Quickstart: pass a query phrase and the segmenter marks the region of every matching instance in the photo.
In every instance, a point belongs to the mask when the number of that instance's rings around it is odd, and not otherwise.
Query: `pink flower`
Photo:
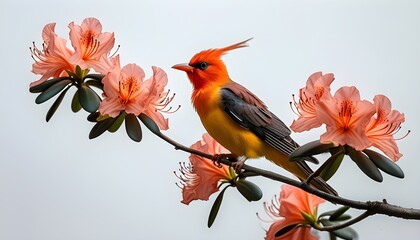
[[[220,168],[214,165],[212,161],[193,154],[190,154],[190,164],[181,164],[180,175],[177,177],[181,180],[183,200],[181,202],[187,205],[194,200],[208,200],[210,195],[218,191],[219,189],[218,184],[222,181],[228,182],[235,178],[236,174],[225,165]],[[205,133],[201,140],[192,145],[191,148],[213,155],[223,153],[227,153],[227,150],[218,143],[207,133]]]
[[[333,99],[319,101],[316,107],[318,121],[326,124],[326,128],[327,132],[321,135],[320,141],[323,143],[334,143],[334,145],[348,145],[359,151],[367,148],[372,145],[365,133],[365,130],[371,118],[375,112],[375,107],[368,101],[364,100],[360,100],[360,95],[358,89],[352,86],[353,87],[343,87],[337,90]]]
[[[381,150],[389,157],[394,161],[397,161],[402,155],[399,151],[393,135],[399,130],[400,126],[405,120],[404,114],[392,109],[390,100],[384,95],[376,95],[374,98],[374,104],[376,108],[376,115],[372,117],[366,129],[366,134],[368,138],[373,144],[376,147]]]
[[[271,205],[264,203],[264,207],[266,212],[272,219],[274,221],[271,225],[266,234],[265,240],[279,240],[283,239],[292,240],[299,240],[303,239],[308,240],[314,240],[319,238],[311,234],[310,230],[311,228],[308,222],[302,217],[302,212],[312,216],[316,219],[317,206],[325,201],[325,200],[314,195],[308,193],[298,188],[288,185],[283,185],[279,200],[274,199]],[[293,224],[301,224],[301,226],[292,230],[278,238],[275,238],[275,234],[280,230],[287,226],[292,225]]]
[[[102,33],[102,24],[95,18],[85,18],[80,26],[76,25],[72,21],[69,25],[70,31],[70,38],[72,45],[76,51],[71,60],[75,65],[79,65],[83,69],[92,68],[101,73],[106,74],[112,66],[112,62],[107,58],[114,45],[115,40],[114,33],[106,32]]]
[[[32,72],[43,76],[40,79],[30,84],[30,88],[39,84],[51,77],[55,78],[60,76],[66,74],[65,70],[74,71],[74,65],[70,61],[71,56],[74,52],[72,50],[66,47],[66,40],[58,36],[54,31],[56,23],[51,23],[46,25],[43,29],[42,34],[43,41],[44,41],[42,50],[38,49],[34,44],[34,48],[30,48],[33,58],[35,62],[32,66]]]
[[[167,112],[165,113],[171,112],[171,108],[165,109],[168,105],[173,99],[175,95],[168,97],[170,91],[165,91],[165,87],[168,81],[166,73],[162,69],[158,67],[152,67],[153,73],[153,77],[145,81],[145,86],[147,86],[149,94],[147,98],[146,103],[147,108],[143,112],[148,116],[158,125],[161,130],[167,130],[169,127],[168,123],[168,119],[164,118],[161,112]]]
[[[137,116],[143,113],[145,114],[154,120],[160,129],[164,130],[168,129],[168,120],[163,117],[161,111],[165,111],[164,108],[171,102],[173,98],[168,98],[166,93],[162,93],[167,83],[167,75],[163,70],[157,67],[152,67],[153,71],[153,75],[150,79],[144,80],[145,74],[142,68],[135,64],[129,64],[120,69],[119,57],[118,55],[112,59],[113,65],[108,74],[104,77],[102,81],[104,85],[104,100],[100,103],[99,110],[101,115],[108,115],[111,117],[117,117],[122,110],[129,114],[133,114]]]
[[[297,103],[294,99],[294,106],[299,117],[296,121],[295,119],[290,127],[293,131],[298,132],[306,131],[321,126],[321,122],[318,120],[315,107],[318,102],[322,100],[331,98],[330,87],[331,84],[334,79],[334,75],[331,73],[323,75],[322,72],[316,72],[311,75],[307,80],[306,87],[299,90],[299,99]]]
[[[111,117],[117,117],[122,110],[130,114],[138,115],[144,111],[145,107],[145,103],[149,93],[148,88],[144,86],[144,81],[145,74],[142,68],[135,64],[129,64],[120,69],[119,68],[117,63],[114,68],[104,77],[102,81],[104,85],[104,98],[99,107],[99,111],[102,116],[107,114]]]

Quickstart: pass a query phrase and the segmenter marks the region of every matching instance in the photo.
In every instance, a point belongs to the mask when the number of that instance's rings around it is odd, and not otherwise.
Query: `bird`
[[[249,46],[248,43],[252,38],[223,48],[213,48],[201,51],[194,55],[188,63],[176,64],[171,68],[185,72],[193,87],[191,98],[192,103],[205,129],[217,142],[230,151],[233,156],[243,159],[242,162],[247,159],[264,157],[291,173],[303,182],[314,171],[303,161],[292,162],[287,158],[299,146],[291,137],[291,131],[287,125],[271,112],[262,100],[249,90],[230,78],[225,64],[222,60],[222,56],[232,50]],[[335,190],[319,177],[312,179],[311,185],[320,190],[330,194],[337,195]],[[306,157],[308,161],[317,162],[314,157]]]

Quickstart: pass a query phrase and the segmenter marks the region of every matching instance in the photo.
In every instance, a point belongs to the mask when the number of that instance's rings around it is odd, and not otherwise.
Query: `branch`
[[[399,218],[420,220],[420,209],[406,208],[390,204],[385,199],[382,201],[369,201],[365,202],[352,200],[337,196],[331,195],[317,189],[313,188],[307,183],[298,181],[270,171],[261,169],[244,164],[242,169],[254,176],[257,175],[270,179],[281,182],[300,188],[305,191],[312,194],[334,203],[339,204],[366,211],[365,213],[359,216],[364,218],[370,215],[381,214]],[[206,158],[211,160],[213,156],[185,146],[171,139],[159,131],[151,131],[156,135],[168,143],[175,147],[176,150],[180,150]],[[231,166],[232,162],[230,160],[222,158],[220,159],[220,163]]]
[[[373,215],[374,214],[367,210],[357,217],[350,220],[344,223],[338,225],[328,226],[322,226],[324,227],[314,225],[314,228],[321,231],[333,231],[348,227],[356,223],[361,221],[369,216]]]

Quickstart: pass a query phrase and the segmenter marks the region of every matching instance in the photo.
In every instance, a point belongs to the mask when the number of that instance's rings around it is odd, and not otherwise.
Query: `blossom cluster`
[[[390,100],[385,95],[376,95],[372,102],[365,100],[361,100],[359,90],[353,86],[346,86],[339,88],[333,96],[330,91],[330,86],[334,79],[334,75],[330,73],[325,75],[320,72],[316,72],[309,77],[305,87],[299,90],[299,98],[293,100],[293,105],[298,115],[298,119],[293,121],[291,129],[296,132],[300,132],[319,127],[324,123],[326,126],[326,132],[320,136],[321,143],[332,143],[336,146],[340,145],[342,146],[347,145],[358,151],[374,146],[384,152],[391,160],[396,161],[402,156],[395,141],[394,135],[400,128],[400,126],[405,120],[404,114],[392,109]]]
[[[67,46],[67,41],[55,33],[55,23],[49,23],[43,29],[42,34],[43,42],[41,50],[35,44],[30,48],[32,57],[35,61],[32,67],[32,72],[41,76],[39,80],[30,83],[30,91],[36,93],[40,92],[42,96],[37,98],[37,103],[42,103],[55,95],[63,89],[67,87],[53,105],[49,113],[55,111],[70,86],[74,86],[78,88],[72,103],[72,108],[76,113],[81,107],[91,113],[98,111],[102,118],[116,118],[122,114],[123,116],[130,115],[138,116],[144,114],[151,118],[162,130],[168,129],[168,119],[163,117],[162,112],[168,112],[167,106],[173,99],[165,89],[168,81],[166,73],[159,67],[152,67],[153,75],[146,79],[143,69],[139,66],[133,63],[121,67],[119,55],[115,53],[111,54],[115,41],[114,33],[102,31],[102,26],[99,20],[95,18],[85,18],[80,26],[72,22],[68,25],[71,47]],[[102,99],[91,88],[92,86],[102,90]],[[97,74],[87,74],[93,69]],[[47,115],[47,121],[52,117]]]

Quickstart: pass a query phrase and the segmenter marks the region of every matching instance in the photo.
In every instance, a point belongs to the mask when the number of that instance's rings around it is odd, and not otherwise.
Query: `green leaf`
[[[99,136],[109,129],[113,124],[116,119],[117,118],[107,118],[107,119],[97,122],[91,130],[89,134],[89,139],[91,139],[95,138]]]
[[[140,142],[142,138],[142,133],[141,128],[136,116],[133,114],[127,114],[125,117],[125,125],[126,131],[128,135],[133,141]]]
[[[116,132],[119,129],[123,122],[125,118],[126,114],[124,111],[123,112],[122,111],[118,117],[117,117],[115,122],[113,124],[108,130],[108,131],[114,133],[112,132]]]
[[[54,102],[48,111],[46,115],[46,121],[49,122],[49,121],[56,111],[61,103],[65,95],[70,87],[68,87],[63,91],[61,93]]]
[[[39,84],[32,87],[30,87],[29,91],[32,93],[39,93],[44,91],[51,86],[63,80],[71,80],[71,78],[69,77],[58,77],[53,79],[47,80]]]
[[[151,118],[146,115],[142,113],[138,116],[138,117],[149,130],[155,134],[158,135],[160,134],[160,130],[158,126]]]
[[[342,215],[348,210],[349,210],[350,207],[346,206],[343,206],[339,208],[333,213],[331,215],[329,218],[330,221],[334,221]]]
[[[357,151],[353,149],[347,148],[347,153],[350,157],[365,174],[372,179],[378,182],[382,182],[384,180],[383,179],[382,175],[378,169],[378,168],[366,155],[359,151]]]
[[[348,220],[352,218],[352,216],[348,214],[342,214],[342,215],[333,220],[330,220],[336,222],[340,221],[344,221]]]
[[[297,161],[304,157],[312,156],[315,155],[327,152],[329,152],[331,148],[335,147],[332,143],[328,144],[323,144],[318,140],[316,140],[308,143],[299,147],[293,151],[291,155],[289,157],[289,161]]]
[[[401,168],[394,162],[387,157],[375,151],[368,149],[363,150],[363,151],[376,166],[384,172],[396,177],[400,178],[404,178],[404,174]]]
[[[255,184],[254,183],[244,179],[238,179],[240,180],[236,181],[236,186],[239,192],[249,201],[257,201],[261,199],[263,195],[263,194],[260,188]]]
[[[85,82],[86,85],[98,88],[98,89],[103,90],[103,85],[102,83],[95,80],[89,80]]]
[[[330,210],[332,211],[328,211],[323,213],[319,215],[319,218],[326,217],[326,216],[330,216],[337,210]]]
[[[58,82],[57,82],[48,88],[39,95],[37,97],[35,100],[36,104],[40,104],[48,100],[53,97],[61,91],[67,86],[72,83],[72,81],[67,79],[68,80],[62,80]]]
[[[207,225],[209,229],[213,224],[216,218],[222,202],[223,200],[224,193],[226,190],[230,185],[228,185],[222,190],[215,200],[209,214],[208,221]]]
[[[337,238],[337,236],[330,232],[329,231],[330,240],[336,240]]]
[[[286,234],[290,231],[300,226],[300,224],[298,223],[294,223],[296,224],[291,224],[285,227],[284,227],[275,233],[275,238],[282,236]]]
[[[81,110],[81,107],[82,109],[79,99],[78,89],[73,96],[71,104],[71,108],[74,113],[75,113]]]
[[[320,176],[320,177],[326,181],[328,181],[336,172],[339,168],[341,164],[344,157],[344,154],[339,154],[334,161],[329,162],[325,168],[321,171]]]
[[[93,112],[95,113],[91,113],[87,116],[87,120],[90,122],[95,122],[95,123],[99,121],[97,120],[100,115],[100,113],[98,112]]]
[[[106,75],[100,74],[87,74],[85,77],[85,79],[92,79],[96,81],[101,82],[102,80],[105,76]]]
[[[90,87],[83,85],[79,88],[78,92],[79,94],[79,99],[80,103],[84,110],[91,113],[97,111],[100,103],[100,98]]]
[[[78,78],[82,78],[82,71],[80,66],[78,65],[76,65],[75,69],[76,73],[75,71],[76,76],[78,76]]]
[[[356,231],[349,227],[348,227],[337,230],[331,232],[333,233],[333,234],[343,239],[350,240],[357,239],[357,238],[358,235]],[[334,223],[330,222],[331,221],[324,219],[320,219],[321,223],[325,226],[334,226]]]

